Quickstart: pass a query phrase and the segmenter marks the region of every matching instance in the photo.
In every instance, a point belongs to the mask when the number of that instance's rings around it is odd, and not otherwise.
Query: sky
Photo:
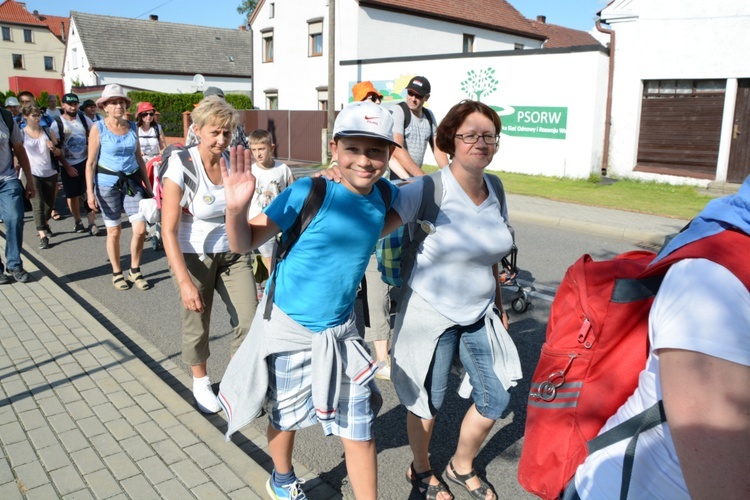
[[[26,0],[26,8],[31,12],[37,10],[43,14],[67,17],[71,9],[87,13],[146,19],[151,14],[159,15],[159,21],[165,21],[235,29],[244,23],[243,17],[236,12],[236,7],[240,4],[240,0],[219,0],[215,2],[207,0]],[[545,15],[548,23],[588,31],[594,27],[595,14],[607,4],[608,0],[507,0],[528,19],[536,19],[536,15]]]

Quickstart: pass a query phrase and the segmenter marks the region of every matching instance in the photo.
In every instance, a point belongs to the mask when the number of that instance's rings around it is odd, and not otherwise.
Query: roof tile
[[[9,23],[36,26],[46,26],[46,25],[26,9],[24,5],[13,0],[7,0],[0,5],[0,20]]]
[[[600,45],[600,42],[589,33],[584,31],[574,29],[538,21],[530,21],[537,31],[548,38],[547,42],[544,44],[544,48],[560,48],[576,46],[595,45]]]

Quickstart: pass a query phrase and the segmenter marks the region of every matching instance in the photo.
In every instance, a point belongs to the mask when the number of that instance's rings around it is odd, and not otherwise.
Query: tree
[[[467,79],[461,82],[461,90],[471,97],[475,96],[477,101],[481,101],[480,97],[484,94],[485,96],[497,90],[498,80],[494,77],[495,69],[491,68],[487,68],[487,69],[479,71],[470,70],[467,74]]]
[[[257,0],[242,0],[240,5],[237,8],[237,12],[247,18],[251,15],[256,6],[258,2]]]

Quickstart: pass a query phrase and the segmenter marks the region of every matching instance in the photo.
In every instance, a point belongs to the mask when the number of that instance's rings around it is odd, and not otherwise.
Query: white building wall
[[[603,11],[601,17],[609,22],[616,35],[615,59],[609,165],[610,171],[616,175],[681,183],[707,184],[694,179],[632,172],[636,164],[642,90],[642,81],[647,80],[686,79],[726,79],[750,77],[750,65],[747,61],[747,55],[750,51],[750,3],[746,0],[717,0],[708,4],[700,0],[625,0],[613,3]],[[717,169],[725,172],[726,166],[717,165]],[[727,91],[737,88],[730,85]],[[722,131],[722,137],[729,135]]]
[[[78,82],[83,86],[95,86],[99,84],[96,74],[90,69],[90,65],[85,53],[81,39],[74,19],[71,17],[68,33],[63,72],[63,76],[65,91],[69,92],[74,82]]]
[[[504,124],[499,151],[489,168],[495,170],[563,177],[586,178],[601,170],[606,100],[608,57],[603,51],[550,54],[498,55],[482,57],[428,60],[340,66],[337,76],[337,109],[349,100],[352,83],[360,79],[374,81],[378,88],[387,88],[395,94],[405,94],[404,89],[410,78],[418,74],[427,77],[433,89],[428,104],[439,122],[453,105],[466,98],[478,98],[463,91],[461,82],[468,78],[468,72],[494,70],[493,76],[497,81],[496,90],[480,96],[481,101],[497,109]],[[540,123],[540,114],[549,109],[564,110],[568,120],[565,124]],[[534,131],[538,127],[556,131],[552,137],[542,137]],[[434,158],[428,150],[424,163],[436,165]],[[383,104],[393,106],[398,99],[387,97]],[[525,115],[519,112],[524,109],[529,112]]]
[[[64,53],[64,44],[46,27],[0,23],[4,27],[10,28],[11,34],[11,41],[0,40],[0,91],[5,92],[9,90],[9,77],[59,79],[62,69],[62,61]],[[13,67],[13,54],[21,54],[23,58],[23,69],[17,69]],[[53,58],[53,71],[45,70],[45,56]],[[32,34],[32,43],[26,43],[24,37],[24,30],[30,30]]]
[[[220,87],[226,93],[242,93],[249,96],[252,89],[251,79],[247,78],[215,77],[206,76],[204,85],[200,88],[195,86],[193,82],[193,75],[158,75],[142,73],[110,72],[98,72],[99,85],[104,85],[115,83],[129,87],[152,91],[168,93],[193,93],[197,91],[201,91],[210,86]]]

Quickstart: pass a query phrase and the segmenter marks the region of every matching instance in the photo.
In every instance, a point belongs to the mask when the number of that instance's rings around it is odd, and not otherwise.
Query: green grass
[[[694,186],[676,186],[664,183],[622,180],[609,184],[602,184],[599,177],[593,176],[587,180],[581,180],[498,172],[508,193],[546,198],[561,201],[683,219],[691,219],[701,211],[712,197],[698,193]],[[431,172],[437,170],[436,166],[425,166],[424,171]]]

